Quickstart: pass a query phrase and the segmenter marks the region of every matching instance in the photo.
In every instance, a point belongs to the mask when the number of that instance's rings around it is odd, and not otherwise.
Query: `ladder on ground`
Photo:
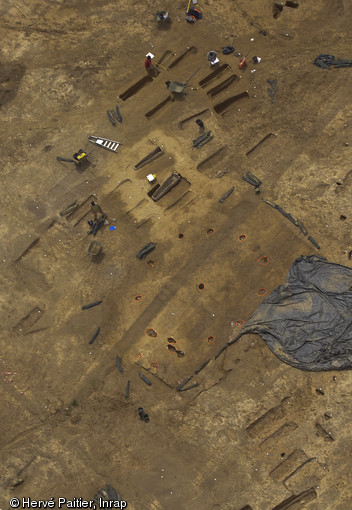
[[[120,142],[115,141],[90,135],[88,139],[89,141],[106,149],[111,151],[116,152],[120,144]]]

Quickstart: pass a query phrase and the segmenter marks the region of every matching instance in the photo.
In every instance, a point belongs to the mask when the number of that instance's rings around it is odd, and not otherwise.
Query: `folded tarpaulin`
[[[331,65],[337,68],[346,67],[352,67],[352,60],[345,59],[341,59],[335,60],[335,58],[333,55],[325,54],[321,54],[316,57],[316,58],[313,63],[315,65],[324,69],[329,68]]]
[[[317,56],[313,63],[315,65],[324,69],[329,67],[333,62],[335,57],[332,55],[325,54],[321,54]]]
[[[224,48],[223,46],[222,53],[225,54],[232,54],[230,53],[234,52],[234,47],[230,46],[225,46]]]
[[[262,303],[254,314],[246,324],[243,333],[258,333],[266,342],[275,355],[285,362],[299,369],[314,371],[339,370],[351,368],[352,364],[352,268],[329,262],[323,257],[312,255],[307,257],[302,256],[293,263],[286,278],[286,282],[275,289]]]

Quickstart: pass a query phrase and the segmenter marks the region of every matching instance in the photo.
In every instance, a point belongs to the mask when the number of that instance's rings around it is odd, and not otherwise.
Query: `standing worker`
[[[147,55],[146,58],[144,65],[146,70],[149,75],[156,77],[158,76],[158,71],[152,63],[152,57],[149,55]]]
[[[155,70],[154,64],[153,66],[151,59],[152,60],[150,55],[149,54],[146,58],[145,63],[144,61],[145,68],[147,72],[151,72]]]
[[[91,204],[91,211],[93,212],[94,216],[94,221],[97,221],[97,217],[98,213],[102,215],[102,216],[105,215],[102,209],[99,204],[95,203],[97,202],[92,201]]]

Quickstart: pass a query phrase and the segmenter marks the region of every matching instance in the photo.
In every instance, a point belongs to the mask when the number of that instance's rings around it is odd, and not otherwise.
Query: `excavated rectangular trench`
[[[219,165],[223,165],[225,156],[227,155],[227,149],[226,147],[222,147],[217,150],[217,151],[213,153],[204,160],[200,162],[197,166],[197,170],[201,172],[204,172],[209,170],[210,169],[215,171]]]
[[[228,64],[223,64],[211,73],[206,76],[206,77],[199,81],[199,85],[202,87],[204,87],[208,85],[212,80],[218,77],[224,72],[225,72],[227,68],[229,68]]]
[[[251,156],[260,148],[261,149],[266,146],[270,144],[276,140],[278,136],[272,133],[269,133],[253,147],[246,153],[246,157]]]
[[[152,82],[153,78],[149,75],[144,77],[137,82],[129,88],[119,96],[123,101],[125,101],[137,93],[148,84]]]
[[[44,308],[43,308],[36,306],[25,316],[21,319],[13,329],[14,331],[18,333],[20,332],[24,334],[30,330],[42,317],[45,312]]]
[[[192,47],[189,47],[167,67],[170,69],[171,69],[181,62],[189,53],[196,54],[198,50],[197,49],[195,46],[190,46]]]
[[[237,75],[234,75],[229,77],[215,87],[209,90],[207,93],[208,96],[213,97],[225,90],[234,82],[239,79]]]
[[[151,118],[163,108],[170,102],[172,102],[175,100],[170,96],[169,96],[145,114],[145,116],[148,120]]]
[[[185,124],[198,118],[203,119],[208,118],[211,114],[211,112],[209,108],[207,108],[203,110],[188,117],[184,119],[179,122],[178,127],[182,130]]]
[[[158,60],[158,62],[160,65],[165,63],[172,55],[174,55],[172,51],[170,50],[166,50]]]
[[[281,3],[279,4],[275,2],[272,4],[273,15],[274,19],[278,19],[278,18],[283,11],[284,9],[284,7],[288,7],[296,9],[299,7],[299,4],[296,2],[289,0],[287,0],[285,3]]]
[[[216,113],[221,114],[225,112],[232,104],[244,98],[249,98],[249,95],[247,91],[246,91],[231,97],[222,102],[218,103],[214,106],[214,109]]]

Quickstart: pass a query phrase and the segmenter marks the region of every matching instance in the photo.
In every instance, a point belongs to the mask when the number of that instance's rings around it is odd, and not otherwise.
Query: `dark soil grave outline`
[[[40,307],[36,306],[17,323],[13,328],[14,331],[20,333],[24,334],[28,332],[43,316],[45,312],[45,309]]]
[[[170,50],[166,50],[158,60],[158,62],[160,65],[164,63],[167,60],[173,55],[176,55]]]
[[[292,473],[297,470],[298,467],[308,460],[308,457],[304,450],[296,449],[283,461],[281,462],[272,469],[269,474],[270,477],[277,482],[281,482],[285,479]]]
[[[308,503],[316,499],[317,498],[317,494],[314,488],[311,488],[303,492],[298,495],[293,495],[283,501],[271,510],[288,510],[291,508],[298,508],[297,505]]]
[[[73,220],[76,220],[78,215],[79,216],[82,212],[82,207],[87,206],[88,202],[94,200],[96,197],[94,195],[90,194],[76,209],[66,216],[66,220],[69,222]],[[76,226],[88,215],[90,211],[90,206],[88,210],[81,216],[77,219],[79,220],[74,223],[74,226]]]
[[[179,122],[178,127],[181,129],[183,129],[184,124],[185,124],[195,119],[200,118],[206,118],[210,117],[211,113],[210,109],[208,108],[205,109],[184,119]],[[209,113],[206,115],[204,114]]]
[[[110,191],[108,196],[110,196],[114,194],[118,189],[119,188],[125,184],[130,183],[132,184],[132,180],[128,178],[125,179],[117,184],[112,190],[113,191]]]
[[[167,67],[170,69],[171,69],[174,67],[186,57],[189,53],[195,54],[199,51],[198,50],[195,46],[190,46],[192,47],[189,47]]]
[[[196,194],[191,190],[189,188],[183,195],[179,197],[176,201],[165,208],[164,213],[168,212],[169,210],[173,208],[177,205],[181,208],[179,209],[184,209],[200,196]],[[182,203],[186,200],[186,197],[191,196],[189,195],[193,195],[186,203]]]
[[[4,63],[1,68],[0,81],[0,110],[1,106],[15,99],[22,79],[25,74],[26,70],[25,66],[21,64],[8,63]]]
[[[124,218],[128,217],[127,218],[131,217],[133,220],[133,214],[137,209],[139,210],[142,206],[142,211],[143,209],[142,205],[150,202],[148,200],[147,198],[142,198],[141,200],[130,209],[125,212],[122,217]],[[138,222],[135,220],[134,220],[134,221]],[[142,218],[145,219],[147,218]]]
[[[218,159],[222,160],[223,162],[224,150],[226,153],[227,146],[223,146],[218,149],[218,150],[211,154],[197,165],[197,169],[199,172],[203,172],[208,170],[210,166],[212,169],[215,165],[215,161],[214,160],[218,161]]]
[[[15,260],[15,262],[18,262],[26,255],[37,245],[40,240],[40,237],[36,237],[33,241],[31,241],[29,245],[24,250]]]
[[[266,145],[268,145],[268,143],[276,141],[277,137],[278,136],[273,133],[269,133],[246,153],[246,155],[247,157],[253,154],[259,147],[262,148],[264,143]]]

